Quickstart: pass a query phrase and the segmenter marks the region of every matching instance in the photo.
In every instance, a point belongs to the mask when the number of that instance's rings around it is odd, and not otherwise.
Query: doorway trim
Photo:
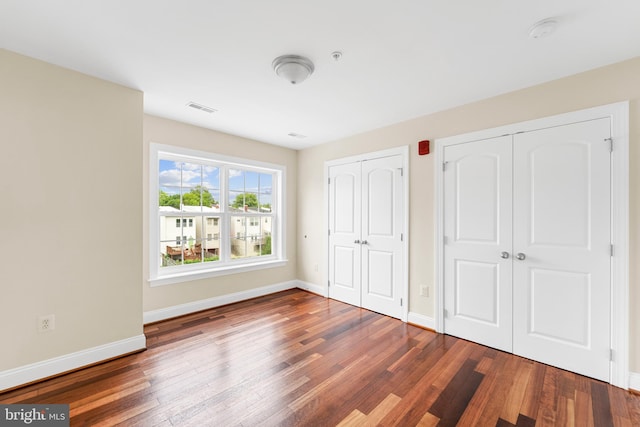
[[[443,171],[444,147],[457,144],[482,140],[498,136],[536,130],[602,118],[610,118],[613,149],[611,159],[611,207],[613,254],[611,268],[611,282],[610,333],[611,341],[610,384],[625,389],[629,389],[629,276],[628,272],[629,262],[629,102],[626,101],[557,115],[439,139],[435,140],[436,148],[435,166],[436,182],[436,280],[435,323],[436,331],[442,333],[444,329],[444,204]]]
[[[408,231],[409,221],[409,146],[401,146],[399,147],[330,160],[324,162],[324,179],[323,183],[324,191],[324,231],[324,235],[325,261],[323,292],[325,297],[329,298],[329,264],[330,260],[329,245],[329,217],[330,213],[329,194],[329,168],[333,166],[367,160],[398,155],[402,155],[402,164],[404,180],[403,185],[403,207],[404,211],[402,232],[404,237],[402,243],[403,258],[402,269],[402,309],[401,320],[406,323],[408,318],[409,308],[410,303],[409,300],[409,235]]]

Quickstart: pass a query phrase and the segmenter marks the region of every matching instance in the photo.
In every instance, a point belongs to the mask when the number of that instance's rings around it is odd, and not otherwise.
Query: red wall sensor
[[[429,140],[418,141],[418,154],[420,155],[424,155],[429,154]]]

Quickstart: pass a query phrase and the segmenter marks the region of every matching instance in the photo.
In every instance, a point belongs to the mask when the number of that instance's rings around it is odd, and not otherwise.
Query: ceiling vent
[[[189,107],[205,112],[210,114],[215,112],[217,111],[216,109],[192,102],[190,102],[186,105]]]

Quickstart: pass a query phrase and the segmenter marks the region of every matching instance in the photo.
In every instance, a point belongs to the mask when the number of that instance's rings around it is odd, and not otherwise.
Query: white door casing
[[[604,342],[603,338],[595,338],[606,329],[610,339],[609,345],[594,351],[601,360],[611,355],[611,360],[608,364],[608,380],[611,384],[627,389],[629,383],[628,354],[628,240],[628,102],[623,102],[506,126],[443,139],[436,141],[436,164],[443,164],[448,147],[467,142],[494,138],[498,135],[515,135],[513,140],[523,141],[522,149],[527,145],[523,132],[553,128],[571,123],[586,122],[605,118],[609,121],[606,126],[611,132],[611,145],[602,139],[596,149],[589,155],[602,157],[602,150],[608,151],[607,147],[612,146],[610,180],[602,177],[602,172],[592,171],[598,182],[595,186],[608,185],[611,192],[609,216],[611,227],[596,226],[598,232],[609,232],[614,256],[610,257],[599,257],[600,260],[608,258],[611,266],[609,278],[610,287],[609,300],[605,296],[600,307],[604,307],[608,314],[595,314],[606,319],[596,325],[588,324],[589,332],[585,328],[565,325],[558,330],[550,331],[550,325],[557,322],[544,323],[551,318],[543,314],[544,301],[550,290],[558,285],[553,283],[560,281],[573,288],[558,289],[557,294],[575,295],[582,293],[583,302],[587,294],[584,276],[576,274],[576,268],[568,272],[559,271],[554,264],[547,265],[545,270],[541,268],[536,259],[544,246],[541,242],[544,235],[550,235],[555,224],[547,218],[548,225],[541,222],[544,217],[540,217],[538,221],[538,233],[533,247],[521,244],[518,237],[514,235],[512,255],[522,252],[526,256],[524,261],[511,259],[513,264],[513,276],[526,276],[524,288],[514,288],[514,300],[526,298],[534,294],[530,299],[536,307],[532,310],[523,310],[514,313],[514,340],[519,348],[523,349],[520,354],[550,363],[559,363],[546,361],[543,356],[527,353],[531,347],[537,348],[541,340],[553,343],[554,350],[546,349],[541,353],[548,354],[564,353],[568,347],[574,350],[581,347],[579,336],[589,335],[589,345],[592,346],[595,341]],[[446,171],[436,168],[437,208],[437,224],[436,228],[438,243],[436,271],[437,281],[436,316],[435,322],[437,331],[445,332],[445,279],[449,266],[445,259],[446,246],[450,241],[445,242],[444,236],[449,234],[444,220],[447,203],[445,195],[446,175],[450,170],[448,164]],[[565,147],[560,150],[559,156],[548,156],[546,161],[552,163],[565,155],[564,163],[567,163],[567,156],[572,160],[570,166],[563,171],[563,181],[566,187],[570,181],[585,171],[573,161],[575,156],[580,157],[580,151],[585,152],[584,146],[579,150],[580,143],[574,140],[568,141],[556,141]],[[548,204],[553,198],[562,199],[558,203],[568,202],[570,198],[584,198],[585,191],[583,186],[582,194],[560,195],[568,189],[555,187],[549,191],[542,191],[542,187],[548,175],[539,172],[536,186],[545,194]],[[577,319],[586,309],[573,301],[571,308],[575,313],[565,312],[566,317]],[[596,220],[591,215],[607,216],[602,213],[608,209],[608,202],[594,207],[595,211],[589,214],[589,220]],[[565,231],[575,243],[580,218]],[[537,151],[538,172],[549,168],[543,166],[545,148]],[[518,170],[530,168],[531,159],[522,162],[514,161],[514,168]],[[514,199],[525,191],[521,190],[522,180],[515,179],[514,188]],[[603,300],[598,296],[598,290],[590,288],[588,294],[591,302]],[[519,210],[528,204],[514,200],[514,208]],[[582,359],[584,355],[574,354],[564,359]],[[598,364],[592,361],[584,363],[589,369]],[[590,239],[595,249],[597,237],[593,234]],[[557,253],[549,250],[549,258],[559,257]],[[592,284],[595,275],[606,273],[590,273],[589,279]],[[522,226],[514,222],[514,229],[522,232]],[[544,206],[545,201],[539,193],[540,207]],[[585,133],[595,136],[597,132],[591,129]],[[605,243],[604,250],[610,252],[609,245]],[[551,187],[552,180],[547,180],[546,185]],[[590,188],[591,193],[597,192],[597,188]],[[532,274],[535,283],[530,287]],[[544,133],[539,133],[538,138],[545,137]],[[572,210],[565,208],[563,215]],[[525,232],[526,236],[531,236],[530,230]],[[533,214],[540,210],[533,207]],[[603,283],[602,276],[597,282]],[[571,334],[578,330],[577,336]],[[557,280],[561,277],[569,280]],[[530,169],[523,176],[531,173]],[[589,374],[596,377],[600,374]],[[518,146],[514,143],[514,151]],[[533,225],[537,221],[534,216]],[[519,221],[514,215],[514,221]]]

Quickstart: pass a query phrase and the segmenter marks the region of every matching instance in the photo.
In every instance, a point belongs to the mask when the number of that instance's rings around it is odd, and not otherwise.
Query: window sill
[[[212,269],[201,270],[186,272],[182,272],[177,274],[165,275],[147,280],[151,287],[167,285],[208,278],[247,272],[252,271],[285,266],[288,260],[283,260],[274,260],[263,262],[259,262],[248,264],[225,266]]]

